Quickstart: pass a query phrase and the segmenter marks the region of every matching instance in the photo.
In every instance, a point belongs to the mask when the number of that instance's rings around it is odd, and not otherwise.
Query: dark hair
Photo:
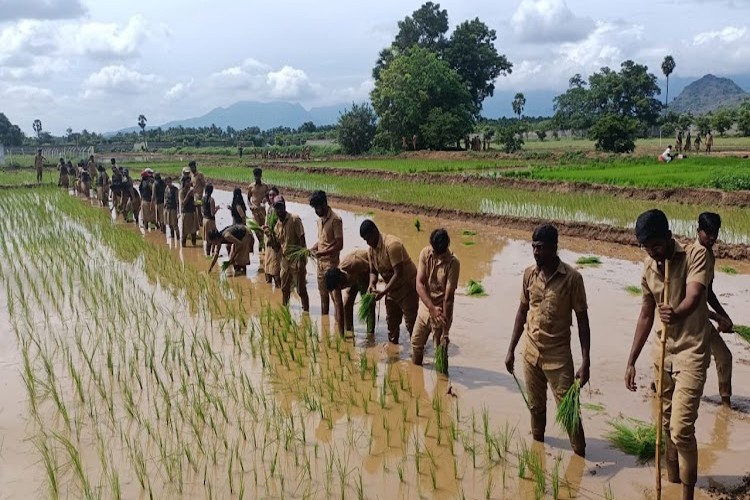
[[[209,240],[213,240],[221,237],[221,233],[217,230],[219,229],[213,229],[209,231],[207,236]]]
[[[369,235],[378,230],[377,227],[373,221],[368,218],[361,223],[360,228],[360,237],[364,238]]]
[[[256,177],[258,177],[262,175],[262,168],[258,167],[255,167],[253,170],[253,175]]]
[[[212,183],[207,183],[204,189],[204,194],[209,196],[213,193],[214,187]]]
[[[111,160],[110,160],[112,164],[115,164],[116,163],[116,159],[115,158],[111,158]]]
[[[316,190],[311,194],[309,201],[310,206],[314,208],[322,207],[327,204],[327,196],[325,192],[321,190]]]
[[[344,279],[344,274],[338,267],[334,267],[327,270],[324,277],[325,283],[326,288],[329,292],[337,289],[342,279]]]
[[[698,229],[710,234],[718,234],[721,227],[721,218],[719,214],[711,212],[704,212],[699,215],[698,220]]]
[[[239,213],[237,209],[238,206],[242,207],[243,211],[247,214],[247,208],[243,197],[241,188],[236,187],[233,192],[233,198],[230,207],[230,211],[233,219],[239,219]]]
[[[557,228],[553,225],[548,223],[537,226],[533,232],[532,237],[532,242],[539,242],[557,247],[558,243],[558,232]]]
[[[668,238],[670,234],[669,224],[666,215],[661,210],[655,209],[651,209],[638,216],[635,227],[635,233],[639,243],[643,244],[650,240],[657,238]]]
[[[434,251],[438,253],[442,253],[446,251],[450,244],[450,238],[447,231],[443,228],[440,228],[433,230],[430,236],[430,243]]]
[[[103,172],[105,170],[103,166],[100,163],[97,167],[97,169],[99,172]]]
[[[60,161],[63,162],[66,160],[62,157],[60,157]]]
[[[196,161],[195,160],[191,160],[188,165],[190,167],[195,167],[193,166],[197,167]]]
[[[278,195],[280,192],[277,186],[271,186],[268,190],[269,194],[272,191],[276,193]]]

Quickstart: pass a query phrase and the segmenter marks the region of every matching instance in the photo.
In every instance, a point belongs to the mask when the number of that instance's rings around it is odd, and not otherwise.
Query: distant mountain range
[[[733,108],[750,98],[750,94],[744,90],[731,79],[718,77],[708,74],[687,85],[670,104],[670,109],[678,113],[690,112],[695,115],[708,113],[722,107]]]
[[[312,122],[316,125],[329,125],[337,122],[339,115],[352,103],[343,103],[336,105],[306,109],[299,103],[239,101],[227,107],[218,107],[201,116],[168,122],[159,126],[163,129],[180,126],[187,127],[196,127],[216,125],[222,128],[229,126],[238,129],[256,126],[263,130],[279,127],[297,128],[306,122]],[[670,109],[680,112],[690,111],[697,115],[723,106],[735,106],[750,96],[735,81],[746,87],[750,86],[750,75],[735,75],[734,80],[707,75],[696,81],[691,79],[676,77],[670,78],[670,95],[679,95],[670,104]],[[553,99],[565,90],[532,90],[525,92],[526,104],[523,114],[527,116],[551,116],[553,112]],[[483,102],[482,115],[488,118],[513,117],[511,103],[517,90],[501,90]],[[118,132],[138,132],[138,127],[128,127]],[[664,92],[665,86],[660,77],[660,85]],[[157,128],[149,125],[148,129]]]

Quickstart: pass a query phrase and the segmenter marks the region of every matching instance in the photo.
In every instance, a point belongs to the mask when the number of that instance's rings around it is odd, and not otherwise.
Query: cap
[[[281,195],[277,195],[273,200],[273,205],[275,206],[281,204],[285,205],[285,198]]]
[[[184,167],[182,170],[182,173],[185,174],[190,174],[190,169],[188,167]]]
[[[150,168],[147,168],[143,171],[150,175],[154,173],[154,170]]]

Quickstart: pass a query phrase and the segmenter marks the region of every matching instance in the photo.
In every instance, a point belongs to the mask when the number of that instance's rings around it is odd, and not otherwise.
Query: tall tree
[[[665,109],[668,109],[668,98],[669,78],[676,66],[674,59],[671,55],[667,55],[664,59],[661,65],[662,71],[666,78],[665,106]]]
[[[523,93],[519,92],[516,93],[512,102],[512,108],[514,113],[518,118],[519,123],[526,103],[526,99]]]
[[[21,146],[24,139],[24,134],[18,125],[12,124],[4,113],[0,113],[0,144],[7,146]]]
[[[351,109],[346,109],[340,116],[338,121],[337,138],[340,145],[345,153],[355,155],[364,153],[370,149],[376,132],[376,123],[377,117],[371,106],[367,103],[359,105],[353,103]]]
[[[414,47],[406,53],[394,59],[380,75],[371,94],[372,105],[380,118],[378,125],[377,144],[394,149],[400,147],[404,137],[409,143],[416,134],[418,147],[440,149],[464,136],[472,130],[474,122],[474,109],[471,95],[461,77],[434,53],[424,48]]]
[[[138,117],[137,121],[142,133],[146,149],[148,149],[147,141],[145,133],[145,130],[147,119],[144,114],[140,114]]]
[[[37,136],[37,141],[40,142],[41,140],[42,127],[42,123],[40,119],[35,119],[33,122],[33,129]]]

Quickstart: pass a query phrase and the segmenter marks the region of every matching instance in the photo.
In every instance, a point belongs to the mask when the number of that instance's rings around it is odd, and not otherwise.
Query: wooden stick
[[[665,357],[667,333],[667,325],[663,325],[660,340],[660,345],[659,376],[657,383],[658,386],[657,393],[659,403],[657,415],[656,436],[656,450],[655,454],[656,472],[656,499],[661,500],[661,456],[663,425],[663,384]],[[662,297],[662,305],[669,305],[669,259],[665,260],[665,272],[664,285]]]

